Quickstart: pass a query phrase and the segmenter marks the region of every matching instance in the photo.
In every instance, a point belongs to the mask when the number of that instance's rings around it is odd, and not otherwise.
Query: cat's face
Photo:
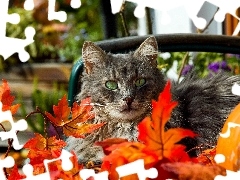
[[[151,99],[156,98],[163,86],[164,81],[162,75],[157,68],[156,60],[158,51],[157,48],[157,44],[154,37],[150,37],[134,52],[127,54],[106,54],[97,46],[90,42],[85,43],[83,49],[83,56],[85,67],[85,73],[82,79],[82,88],[79,96],[82,97],[91,96],[93,102],[100,113],[104,113],[108,116],[110,120],[117,121],[140,121],[151,109]]]

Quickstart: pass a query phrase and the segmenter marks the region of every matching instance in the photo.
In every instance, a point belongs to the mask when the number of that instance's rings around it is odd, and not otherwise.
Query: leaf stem
[[[44,131],[45,139],[48,135],[47,131],[46,127],[47,129],[47,123],[45,122],[48,122],[52,124],[54,128],[59,139],[61,139],[61,136],[58,131],[56,127],[49,119],[45,114],[44,111],[43,113],[39,107],[36,107],[36,110],[28,114],[25,119],[29,118],[31,115],[36,114],[41,114],[42,118],[43,116],[44,122]]]
[[[186,52],[182,60],[183,62],[181,67],[180,70],[177,81],[179,83],[180,78],[185,65],[186,65],[189,54],[189,52]]]
[[[121,20],[125,34],[125,36],[130,36],[130,35],[127,25],[126,20],[124,15],[125,5],[125,0],[124,0],[121,7],[120,12],[119,12]]]

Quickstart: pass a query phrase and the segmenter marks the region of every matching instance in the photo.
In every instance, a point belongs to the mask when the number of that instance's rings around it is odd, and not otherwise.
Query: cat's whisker
[[[98,106],[102,107],[106,106],[98,103],[91,103],[87,104],[81,104],[85,106],[90,106],[88,105],[93,106]]]

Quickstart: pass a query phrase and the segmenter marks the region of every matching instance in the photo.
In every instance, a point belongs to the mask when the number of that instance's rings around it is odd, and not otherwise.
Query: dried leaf
[[[186,163],[180,162],[176,162],[174,163],[167,163],[160,165],[167,171],[169,171],[174,173],[179,176],[178,177],[177,179],[180,180],[214,180],[214,179],[217,175],[221,175],[225,176],[226,174],[226,170],[222,167],[218,165],[215,165],[207,166],[195,163],[189,162],[184,162]]]
[[[199,156],[195,159],[197,159],[197,162],[203,165],[216,165],[216,163],[214,159],[214,158],[216,154],[216,148],[213,148],[211,149],[204,150],[201,154],[197,155]]]

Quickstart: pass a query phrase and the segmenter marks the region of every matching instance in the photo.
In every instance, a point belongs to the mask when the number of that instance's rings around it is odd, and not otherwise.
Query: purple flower
[[[208,69],[216,73],[222,70],[225,71],[231,71],[231,68],[228,66],[226,61],[222,61],[220,62],[213,62],[208,65]]]
[[[182,71],[181,75],[185,75],[193,69],[193,65],[188,65],[190,64],[186,65],[185,65]]]

